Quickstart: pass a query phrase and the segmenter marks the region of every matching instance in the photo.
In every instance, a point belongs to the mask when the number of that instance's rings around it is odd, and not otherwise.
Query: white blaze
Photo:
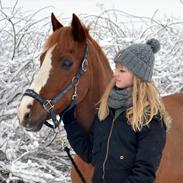
[[[40,94],[41,89],[45,86],[49,78],[49,75],[52,68],[52,59],[51,61],[52,56],[52,52],[56,45],[54,45],[47,51],[46,55],[41,67],[35,76],[33,81],[30,87],[30,89],[34,90],[36,93]],[[22,122],[25,115],[27,113],[31,110],[27,108],[28,105],[32,105],[34,100],[33,98],[28,96],[25,96],[23,97],[18,110],[18,117],[20,121],[20,123]]]

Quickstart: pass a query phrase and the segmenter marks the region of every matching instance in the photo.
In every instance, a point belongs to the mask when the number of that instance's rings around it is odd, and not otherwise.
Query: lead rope
[[[70,153],[70,149],[66,146],[65,148],[64,146],[64,152],[65,150],[67,154],[72,163],[72,164],[74,167],[76,171],[81,179],[83,183],[86,183],[86,181],[83,175],[79,169],[77,165],[72,157]]]
[[[87,183],[84,177],[79,168],[75,162],[70,152],[70,148],[69,147],[68,148],[64,139],[61,139],[62,146],[64,147],[64,150],[67,154],[69,158],[72,163],[72,164],[74,167],[76,171],[82,182],[83,183]]]

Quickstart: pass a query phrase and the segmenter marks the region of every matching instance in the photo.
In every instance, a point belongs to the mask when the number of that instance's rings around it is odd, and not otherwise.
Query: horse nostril
[[[32,104],[28,104],[27,107],[29,109],[33,108],[32,107]]]
[[[30,120],[31,116],[31,114],[32,113],[29,112],[25,113],[24,119],[25,121]]]

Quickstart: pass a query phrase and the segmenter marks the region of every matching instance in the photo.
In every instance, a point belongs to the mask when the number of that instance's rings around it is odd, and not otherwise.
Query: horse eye
[[[71,68],[69,67],[71,67],[73,63],[69,60],[66,59],[62,60],[61,65],[62,68],[67,70]]]

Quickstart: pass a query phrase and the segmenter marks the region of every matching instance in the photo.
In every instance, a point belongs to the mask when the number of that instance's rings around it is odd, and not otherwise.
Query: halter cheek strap
[[[77,102],[77,85],[78,87],[80,77],[85,73],[88,67],[88,51],[89,47],[87,42],[85,48],[84,53],[84,57],[81,65],[77,73],[72,80],[72,82],[66,87],[56,96],[54,97],[50,100],[48,100],[38,94],[33,90],[31,89],[27,89],[24,94],[24,96],[29,96],[33,98],[37,101],[43,106],[44,110],[50,113],[51,118],[53,122],[53,124],[51,124],[47,121],[44,122],[45,125],[49,127],[54,129],[58,127],[60,125],[61,121],[63,118],[65,113],[75,106]],[[70,89],[74,89],[74,93],[73,93],[70,105],[59,114],[61,119],[57,120],[57,115],[54,107],[57,102],[64,97],[64,96]]]

